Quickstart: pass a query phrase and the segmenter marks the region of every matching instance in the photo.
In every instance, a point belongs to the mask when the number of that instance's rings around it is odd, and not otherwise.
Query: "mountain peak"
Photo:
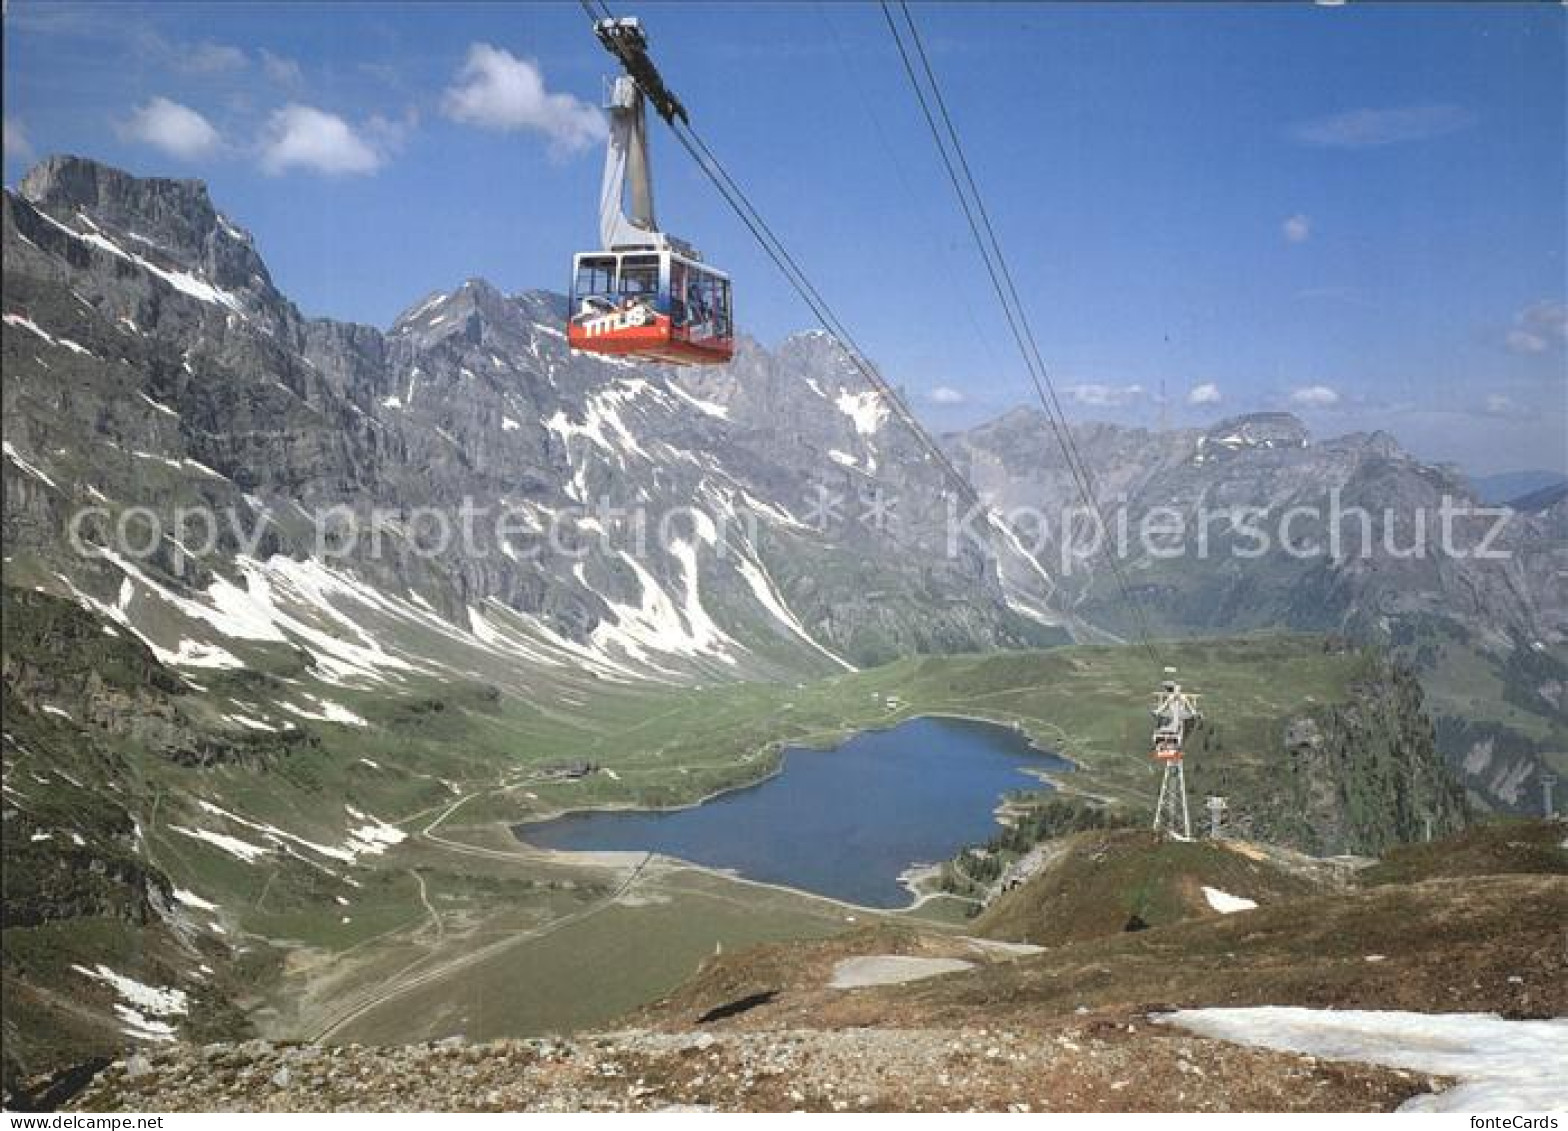
[[[1200,447],[1211,445],[1232,449],[1251,448],[1305,448],[1310,440],[1310,434],[1306,426],[1299,418],[1288,412],[1259,412],[1228,418],[1211,427],[1199,442]]]
[[[390,331],[395,334],[417,332],[433,341],[465,326],[475,317],[494,323],[507,319],[510,300],[495,286],[483,278],[471,277],[452,290],[432,292],[403,312],[394,321]]]
[[[408,336],[425,347],[460,334],[475,344],[498,332],[518,336],[531,335],[536,324],[548,327],[565,326],[565,297],[545,291],[527,291],[509,296],[483,277],[470,277],[454,289],[431,292],[397,316],[388,332],[394,336]]]
[[[67,154],[56,154],[44,158],[25,175],[19,187],[20,194],[35,206],[82,209],[94,212],[111,211],[116,207],[136,203],[146,204],[152,196],[162,198],[166,205],[176,205],[182,215],[209,218],[216,224],[216,213],[205,182],[193,179],[141,178],[122,170],[91,159]]]
[[[80,215],[95,225],[129,235],[138,242],[162,252],[185,267],[197,269],[217,285],[234,290],[252,289],[271,290],[270,276],[255,249],[252,237],[217,212],[204,181],[192,179],[144,178],[93,160],[72,155],[53,155],[44,159],[25,175],[18,188],[19,195],[37,209],[67,222]]]

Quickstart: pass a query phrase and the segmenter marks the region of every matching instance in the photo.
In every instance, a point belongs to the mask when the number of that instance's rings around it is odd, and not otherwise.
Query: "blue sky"
[[[1291,408],[1323,435],[1385,427],[1419,454],[1479,472],[1568,465],[1565,293],[1568,11],[1560,6],[1031,6],[921,5],[914,10],[1063,396],[1074,416],[1190,425],[1247,410]],[[46,152],[81,152],[145,174],[203,177],[223,211],[254,232],[279,285],[308,312],[384,325],[425,293],[480,275],[509,290],[563,286],[571,252],[595,243],[600,126],[593,112],[609,64],[576,4],[56,4],[12,0],[6,18],[6,183]],[[1028,400],[1029,390],[876,6],[802,3],[779,5],[639,5],[657,58],[701,131],[867,347],[938,428],[969,424]],[[654,137],[661,221],[735,275],[741,324],[766,342],[809,324],[807,313],[697,171],[662,131]]]

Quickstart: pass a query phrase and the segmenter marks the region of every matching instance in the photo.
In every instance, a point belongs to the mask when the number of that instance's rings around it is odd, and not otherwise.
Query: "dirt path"
[[[411,973],[430,960],[430,956],[424,956],[393,976],[382,989],[336,1016],[314,1035],[315,1042],[325,1042],[344,1027],[386,1004],[420,987],[441,979],[484,961],[526,942],[544,937],[569,925],[576,924],[597,914],[616,903],[629,892],[653,857],[649,852],[620,886],[604,897],[588,906],[535,927],[520,931],[428,970]]]
[[[428,914],[438,939],[444,937],[445,933],[444,925],[439,914],[429,899],[426,882],[422,874],[416,869],[408,869],[409,873],[415,880],[418,885],[420,900]]]

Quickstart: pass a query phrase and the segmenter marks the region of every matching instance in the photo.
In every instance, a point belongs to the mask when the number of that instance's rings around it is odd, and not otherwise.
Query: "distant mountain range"
[[[1479,499],[1490,504],[1506,504],[1517,505],[1520,501],[1537,497],[1568,486],[1568,474],[1547,470],[1520,470],[1470,478],[1471,487]]]

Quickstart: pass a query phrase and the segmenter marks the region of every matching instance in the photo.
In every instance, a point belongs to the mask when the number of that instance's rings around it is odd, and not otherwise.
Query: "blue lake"
[[[1006,792],[1042,786],[1030,771],[1071,769],[1071,763],[1033,747],[1025,736],[1005,726],[950,718],[917,718],[886,730],[861,733],[831,749],[788,748],[780,772],[763,783],[726,793],[693,808],[668,811],[585,811],[515,828],[518,838],[535,846],[568,851],[652,851],[713,867],[731,869],[750,879],[778,883],[869,906],[898,908],[911,900],[898,877],[913,864],[940,862],[966,845],[986,841],[997,829],[993,811]]]

